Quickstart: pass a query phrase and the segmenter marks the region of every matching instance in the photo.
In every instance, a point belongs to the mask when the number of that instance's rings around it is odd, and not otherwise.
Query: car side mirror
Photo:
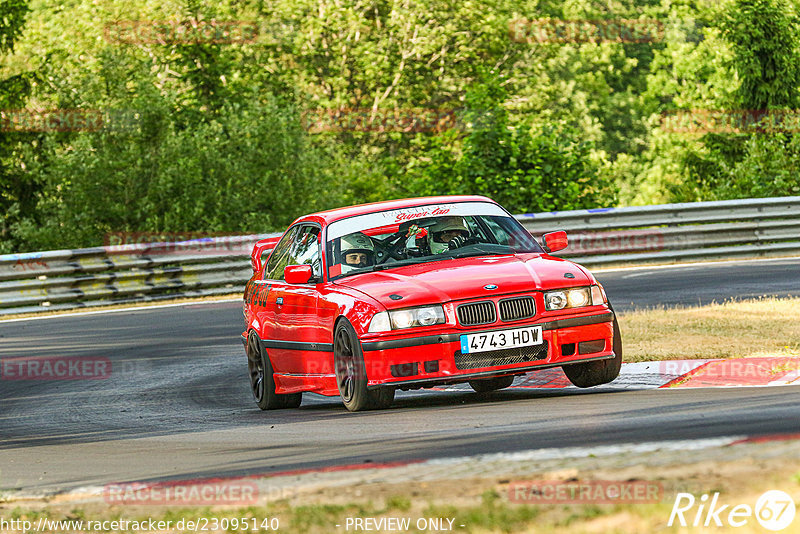
[[[273,237],[260,240],[256,242],[251,253],[251,265],[254,273],[258,273],[262,270],[263,264],[263,256],[265,252],[270,252],[275,246],[278,239]]]
[[[284,272],[284,280],[290,284],[305,284],[309,282],[313,276],[312,265],[290,265],[285,267]]]
[[[543,238],[546,252],[550,253],[565,249],[568,245],[568,239],[566,231],[557,231],[544,234]]]

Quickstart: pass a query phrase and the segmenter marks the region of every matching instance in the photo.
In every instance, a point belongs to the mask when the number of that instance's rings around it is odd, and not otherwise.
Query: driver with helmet
[[[342,265],[342,273],[374,265],[375,261],[374,245],[371,239],[360,231],[343,237],[340,239]]]
[[[461,216],[451,216],[442,218],[428,229],[429,246],[432,254],[439,254],[463,246],[468,240],[470,233],[465,221]]]

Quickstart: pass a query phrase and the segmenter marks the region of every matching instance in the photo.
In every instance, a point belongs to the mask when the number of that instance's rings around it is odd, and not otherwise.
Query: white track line
[[[726,436],[726,437],[685,440],[674,440],[633,443],[625,443],[613,445],[578,447],[566,447],[550,448],[513,452],[487,454],[427,460],[425,465],[437,465],[479,462],[477,463],[502,461],[513,462],[557,460],[579,458],[585,458],[591,456],[609,456],[624,453],[624,454],[645,453],[657,451],[687,451],[726,446],[748,438],[748,436]]]
[[[745,263],[761,263],[800,260],[800,256],[791,256],[789,257],[766,258],[752,259],[744,259],[713,261],[714,260],[686,263],[682,263],[654,265],[628,266],[630,267],[592,268],[586,267],[593,273],[601,273],[632,271],[671,269],[675,268],[706,267],[718,265],[725,265]]]

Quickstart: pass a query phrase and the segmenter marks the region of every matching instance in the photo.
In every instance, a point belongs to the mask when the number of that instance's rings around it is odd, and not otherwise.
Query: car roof
[[[339,208],[315,213],[304,216],[297,219],[294,224],[305,221],[314,221],[329,224],[337,220],[354,216],[388,210],[420,206],[430,204],[478,201],[495,203],[494,201],[484,196],[471,195],[464,195],[460,196],[438,196],[411,198],[371,203]]]

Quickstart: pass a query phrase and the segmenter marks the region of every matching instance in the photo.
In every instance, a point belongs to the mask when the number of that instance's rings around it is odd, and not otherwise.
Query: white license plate
[[[514,329],[494,331],[472,334],[465,334],[460,336],[461,348],[461,353],[464,354],[498,350],[528,346],[538,345],[543,343],[542,334],[542,328],[540,325]]]

